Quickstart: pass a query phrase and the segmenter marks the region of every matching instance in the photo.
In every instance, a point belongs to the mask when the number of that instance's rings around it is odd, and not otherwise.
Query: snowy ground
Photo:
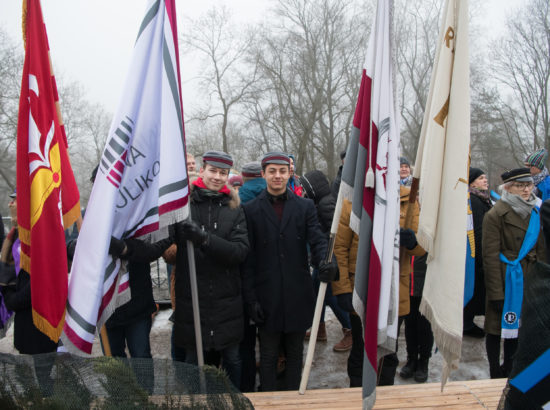
[[[341,353],[334,352],[332,348],[342,337],[341,327],[330,309],[326,310],[326,322],[328,337],[328,341],[317,343],[316,350],[308,384],[309,389],[350,387],[346,371],[347,352]],[[489,375],[484,343],[484,339],[477,339],[466,337],[463,340],[462,356],[459,369],[451,373],[450,380],[465,380],[488,379]],[[155,318],[150,336],[153,358],[170,358],[170,338],[172,325],[168,319],[172,310],[168,308],[160,311]],[[442,358],[439,353],[434,353],[430,361],[428,382],[440,382]],[[13,347],[13,326],[11,326],[4,338],[0,340],[0,352],[18,354]],[[405,342],[402,327],[398,354],[400,361],[400,367],[405,364],[406,356]],[[101,350],[97,337],[92,352],[93,357],[101,355]],[[406,384],[415,383],[413,379],[404,380],[397,374],[395,380],[395,384]],[[307,341],[304,345],[304,361],[307,348]],[[479,326],[483,323],[476,320]]]

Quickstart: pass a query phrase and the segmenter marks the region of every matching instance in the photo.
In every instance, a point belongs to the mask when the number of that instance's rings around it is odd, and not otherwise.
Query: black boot
[[[407,379],[411,378],[414,374],[416,370],[417,366],[417,360],[415,359],[408,358],[407,363],[402,368],[400,371],[400,375],[402,378]]]
[[[419,359],[416,370],[414,373],[414,377],[415,381],[419,383],[423,383],[427,381],[428,377],[428,365],[429,359]]]

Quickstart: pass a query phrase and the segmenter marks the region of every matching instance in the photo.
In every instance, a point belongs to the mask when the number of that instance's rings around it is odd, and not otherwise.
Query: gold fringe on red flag
[[[52,326],[48,321],[37,312],[33,308],[32,312],[34,325],[43,333],[49,337],[53,341],[57,343],[59,340],[61,333],[63,329],[65,318],[65,311],[57,327]]]
[[[22,32],[24,47],[26,51],[26,45],[27,19],[27,1],[29,0],[23,0],[22,3]]]

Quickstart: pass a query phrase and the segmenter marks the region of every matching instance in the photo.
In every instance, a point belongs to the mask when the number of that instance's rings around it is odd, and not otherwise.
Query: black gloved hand
[[[490,300],[489,302],[493,308],[494,309],[498,312],[502,312],[503,310],[504,304],[504,300]]]
[[[109,250],[109,254],[115,258],[118,258],[126,253],[127,248],[125,243],[124,240],[122,240],[118,239],[113,236],[112,235]]]
[[[261,325],[265,322],[265,318],[263,310],[259,302],[255,301],[256,302],[248,303],[246,306],[246,310],[248,315],[253,322],[257,325]]]
[[[350,313],[354,312],[354,308],[352,302],[352,294],[351,292],[349,293],[345,293],[337,295],[337,302],[340,307],[347,312]]]
[[[414,249],[417,244],[416,236],[414,231],[410,229],[405,229],[401,228],[400,231],[400,245],[410,250]]]
[[[208,233],[202,229],[195,221],[187,220],[182,223],[182,228],[185,239],[192,241],[194,245],[201,246],[206,245],[208,241]]]
[[[333,258],[331,262],[327,263],[326,262],[322,262],[319,267],[319,277],[320,281],[328,283],[328,282],[337,281],[339,278],[339,272],[337,264],[335,259]]]

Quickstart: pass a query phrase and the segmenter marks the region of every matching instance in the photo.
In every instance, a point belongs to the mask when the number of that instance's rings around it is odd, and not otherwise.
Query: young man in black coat
[[[235,387],[240,387],[241,369],[241,359],[239,353],[239,344],[242,339],[244,326],[242,292],[240,265],[244,262],[249,250],[249,246],[245,216],[236,192],[228,188],[226,184],[233,161],[229,154],[217,151],[208,151],[203,156],[203,165],[200,169],[198,179],[193,183],[190,198],[191,219],[175,225],[174,235],[177,246],[175,291],[176,295],[175,316],[175,345],[186,348],[186,362],[196,364],[197,358],[186,241],[192,241],[194,246],[203,348],[205,352],[216,351],[222,355],[222,364]]]
[[[240,265],[246,258],[249,248],[245,217],[236,192],[230,190],[226,185],[230,169],[233,163],[231,156],[223,152],[209,151],[203,155],[203,165],[200,170],[198,179],[193,182],[190,197],[191,218],[171,226],[170,237],[154,244],[149,244],[135,239],[121,241],[115,240],[111,242],[123,242],[118,248],[128,248],[129,256],[123,251],[114,256],[131,259],[148,258],[152,255],[159,256],[174,242],[177,246],[175,278],[175,292],[176,296],[174,325],[175,343],[177,347],[185,348],[186,354],[185,361],[197,365],[197,357],[187,249],[187,240],[193,243],[196,271],[203,349],[205,353],[214,351],[221,354],[223,366],[235,387],[239,388],[241,373],[241,360],[239,354],[239,345],[243,332],[243,307]]]
[[[285,386],[287,390],[297,390],[299,386],[303,354],[303,343],[306,331],[312,324],[314,305],[314,289],[308,263],[308,244],[310,249],[312,265],[319,267],[319,278],[325,282],[333,281],[337,273],[336,263],[322,263],[326,256],[327,241],[321,230],[314,205],[311,200],[298,197],[287,188],[287,182],[290,175],[290,159],[285,153],[271,151],[262,158],[262,175],[266,181],[267,187],[258,197],[244,205],[251,249],[244,266],[245,300],[249,315],[258,326],[260,341],[260,379],[262,391],[276,391],[277,362],[280,342],[284,344],[286,359]]]

